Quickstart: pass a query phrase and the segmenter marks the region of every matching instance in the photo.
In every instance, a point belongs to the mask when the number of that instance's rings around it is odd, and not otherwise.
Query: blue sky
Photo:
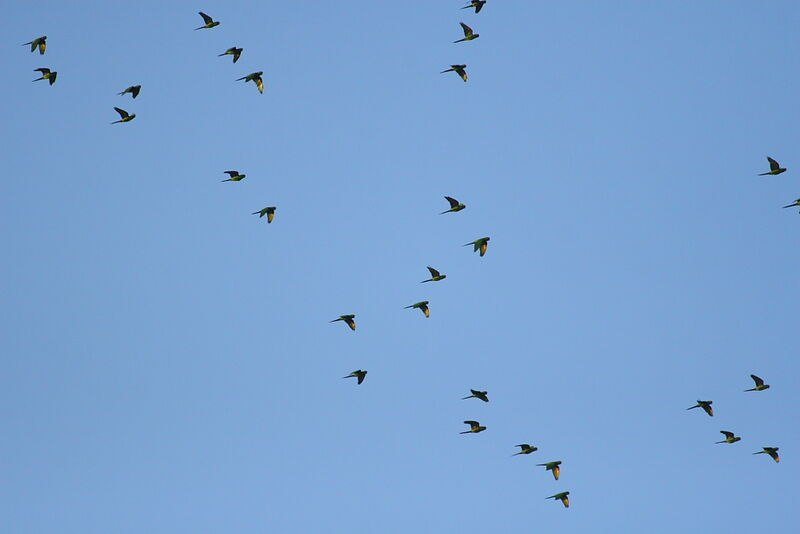
[[[795,2],[534,2],[490,0],[477,16],[457,2],[352,2],[154,2],[85,4],[82,8],[47,1],[6,6],[3,102],[6,176],[2,186],[4,348],[0,403],[5,436],[0,442],[0,523],[8,533],[338,532],[639,532],[786,531],[796,523],[800,389],[796,348],[800,215],[782,207],[800,196],[797,149],[800,6]],[[44,65],[60,72],[55,86],[30,82]],[[483,259],[462,245],[484,235],[493,238]],[[762,177],[768,154],[790,169],[782,175]],[[44,57],[19,45],[41,35],[49,36]],[[766,392],[744,394],[753,372],[773,386]],[[698,399],[714,399],[715,418],[687,409]],[[455,63],[468,64],[469,82],[438,72]],[[782,463],[751,454],[767,444],[781,447]],[[263,70],[265,92],[234,79]],[[443,282],[421,285],[428,264],[449,275]],[[279,207],[272,225],[250,214],[268,204]],[[563,460],[559,482],[534,464]],[[468,209],[446,216],[444,194],[460,199]],[[465,418],[488,426],[482,434],[460,436]],[[115,105],[138,115],[133,122],[113,125]],[[362,386],[339,378],[360,367],[370,372]],[[233,45],[246,49],[238,63],[215,56]],[[491,403],[460,399],[472,388],[488,390]],[[568,510],[545,497],[568,489],[573,504]],[[724,428],[744,437],[738,444],[716,445]],[[198,32],[200,9],[223,23]],[[537,453],[511,458],[516,443],[538,445]],[[329,319],[356,313],[357,332]],[[143,86],[137,100],[115,94],[136,82]],[[230,168],[248,174],[240,183],[220,183]],[[429,299],[432,317],[402,307]],[[482,36],[462,44],[459,20]]]

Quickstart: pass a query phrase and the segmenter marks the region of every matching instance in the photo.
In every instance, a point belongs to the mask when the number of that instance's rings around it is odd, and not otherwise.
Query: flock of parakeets
[[[686,409],[691,410],[695,408],[700,408],[710,417],[714,417],[714,411],[712,407],[713,401],[709,400],[697,400],[698,403]],[[751,377],[755,384],[755,387],[745,390],[745,392],[756,391],[763,391],[770,388],[770,385],[765,383],[763,379],[758,376],[750,374]],[[761,451],[752,454],[768,454],[776,463],[781,460],[778,453],[779,447],[764,446]],[[724,440],[716,442],[718,444],[722,443],[729,444],[735,443],[743,439],[732,432],[725,430],[719,431],[725,436]]]
[[[254,82],[259,92],[264,93],[263,71],[257,71],[237,79],[236,81]],[[463,246],[473,245],[473,252],[478,252],[482,258],[488,250],[489,237],[481,237]],[[550,461],[537,465],[552,473],[555,480],[559,479],[562,461]],[[31,45],[31,52],[39,51],[41,56],[45,53],[47,36],[41,36],[23,45]],[[42,67],[33,70],[40,72],[42,76],[32,81],[48,80],[50,85],[54,84],[57,78],[58,72]],[[455,41],[457,43],[476,39],[481,36],[464,22],[460,22],[464,37]],[[456,72],[465,83],[468,79],[466,64],[454,64],[441,73]],[[779,175],[787,170],[771,157],[767,157],[771,170],[758,175]],[[451,208],[440,214],[453,213],[466,209],[466,205],[454,198],[445,196]],[[260,218],[266,216],[268,224],[272,222],[277,208],[273,205],[252,213]],[[427,319],[430,315],[429,301],[425,300],[404,307],[408,309],[419,309]],[[356,331],[355,314],[345,314],[329,322],[343,321],[351,330]],[[118,107],[113,107],[121,118],[111,124],[130,122],[136,115]],[[776,462],[780,461],[778,447],[764,446],[762,450],[752,454],[767,454]],[[487,429],[477,421],[464,420],[470,428],[460,434],[479,433]],[[221,24],[207,14],[199,12],[205,24],[194,30],[213,28]],[[711,400],[698,400],[697,404],[687,409],[701,408],[710,416],[714,415]],[[217,56],[231,55],[234,64],[240,59],[243,49],[233,46]],[[437,282],[445,279],[447,275],[442,274],[435,268],[427,266],[431,277],[421,282]],[[720,430],[726,439],[715,443],[733,444],[743,439],[730,431]],[[473,9],[477,15],[482,9],[488,0],[472,0],[461,9]],[[762,391],[771,387],[758,376],[751,374],[756,386],[745,391]],[[530,454],[537,451],[538,447],[524,443],[515,445],[521,449],[512,456]],[[224,171],[229,177],[222,182],[239,182],[247,176],[235,170]],[[463,399],[476,398],[484,402],[489,402],[488,392],[470,389],[471,394]],[[368,371],[359,369],[341,378],[356,378],[359,385],[364,381]],[[129,93],[134,100],[141,92],[141,85],[133,85],[117,94],[121,96]],[[565,507],[569,507],[569,491],[563,491],[548,497],[562,502]],[[800,207],[800,197],[792,203],[783,207]]]

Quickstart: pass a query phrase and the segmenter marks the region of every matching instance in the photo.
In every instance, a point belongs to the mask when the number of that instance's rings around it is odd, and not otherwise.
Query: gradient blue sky
[[[0,530],[15,534],[287,532],[308,533],[506,532],[629,533],[787,532],[800,522],[797,499],[800,386],[797,344],[800,214],[780,207],[800,196],[799,119],[800,5],[793,1],[490,1],[478,16],[457,2],[352,1],[186,2],[14,2],[4,6],[2,109],[5,139],[2,191],[3,370],[0,374]],[[769,154],[790,169],[780,176],[759,177]],[[461,245],[484,235],[493,237],[484,259]],[[42,65],[60,72],[55,86],[31,82]],[[19,44],[48,34],[48,50],[42,58]],[[468,63],[469,83],[440,72],[452,63]],[[534,464],[558,459],[565,463],[558,482]],[[714,399],[716,417],[685,409],[698,399]],[[265,93],[234,79],[264,70]],[[481,39],[457,44],[460,20],[474,27]],[[357,313],[358,331],[327,322],[344,313]],[[443,283],[420,285],[431,264],[449,276]],[[781,447],[782,463],[751,454],[765,445]],[[138,114],[132,123],[112,125],[115,105]],[[444,216],[445,194],[461,199],[468,209]],[[773,389],[749,394],[751,372],[765,377]],[[479,419],[489,430],[462,436],[463,419]],[[215,55],[236,44],[246,50],[237,64]],[[223,23],[215,29],[198,31],[200,9]],[[250,214],[267,205],[279,206],[272,225]],[[461,399],[471,388],[488,389],[491,403]],[[735,445],[715,445],[723,428],[744,437]],[[370,370],[364,385],[339,378],[358,368]],[[136,101],[115,94],[136,82],[144,86]],[[402,306],[430,299],[431,318]],[[220,183],[229,168],[248,174],[242,183]],[[541,448],[530,456],[510,457],[523,441]],[[571,509],[544,497],[571,490]]]

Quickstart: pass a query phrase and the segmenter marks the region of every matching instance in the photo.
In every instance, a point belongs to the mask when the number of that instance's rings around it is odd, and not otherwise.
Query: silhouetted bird
[[[724,443],[728,443],[728,444],[737,442],[738,441],[742,438],[735,436],[733,432],[727,431],[721,430],[723,431],[719,431],[727,438],[725,440],[716,442],[717,444]]]
[[[471,245],[475,246],[473,252],[480,251],[480,256],[483,257],[488,247],[488,242],[490,239],[490,237],[483,237],[472,242],[468,243],[462,246],[467,246]]]
[[[196,30],[208,28],[212,28],[219,25],[220,23],[219,21],[215,21],[208,15],[202,12],[197,13],[201,16],[205,23],[204,25],[194,29]]]
[[[343,321],[349,326],[351,330],[355,331],[356,327],[356,324],[354,320],[355,314],[349,314],[347,315],[343,315],[338,318],[334,320],[330,321],[331,322]]]
[[[709,416],[713,416],[713,410],[711,405],[714,401],[709,401],[697,400],[698,404],[686,409],[689,410],[696,408],[702,408]]]
[[[551,470],[555,480],[558,480],[560,475],[560,469],[561,461],[553,461],[551,462],[547,462],[543,464],[537,464],[537,466],[544,466],[547,470]]]
[[[366,375],[367,375],[368,371],[359,369],[342,378],[346,378],[357,377],[357,384],[361,384],[364,380]]]
[[[538,450],[538,448],[534,446],[532,446],[528,444],[519,444],[514,446],[520,447],[520,451],[512,455],[512,456],[517,455],[525,455],[530,454]]]
[[[448,201],[450,205],[450,209],[440,213],[441,214],[452,212],[457,212],[462,210],[466,207],[464,204],[453,198],[448,196],[443,197]]]
[[[770,456],[776,463],[780,462],[780,458],[778,453],[779,447],[763,447],[763,450],[752,454],[766,454]]]
[[[759,176],[770,175],[776,175],[784,172],[788,169],[781,167],[779,163],[771,157],[766,157],[770,165],[770,172],[760,173]]]
[[[256,85],[259,92],[263,93],[264,86],[262,77],[263,71],[257,71],[240,78],[235,81],[239,81],[243,80],[247,83],[249,81],[253,81]]]
[[[141,85],[135,85],[127,88],[123,91],[117,94],[121,96],[130,93],[134,99],[137,97],[141,89]]]
[[[52,85],[55,83],[58,73],[57,71],[52,71],[48,68],[38,68],[33,70],[40,72],[42,76],[32,81],[48,80],[50,85]]]
[[[31,52],[33,52],[38,48],[41,56],[45,53],[46,47],[46,42],[47,36],[42,36],[37,38],[30,42],[23,44],[23,46],[31,45]]]
[[[475,34],[471,28],[462,22],[459,22],[462,28],[464,33],[464,38],[458,40],[453,42],[455,43],[472,40],[477,38],[481,35]]]
[[[121,119],[113,122],[111,124],[128,122],[132,120],[136,117],[136,114],[130,114],[126,111],[118,107],[114,107],[114,110],[120,115]]]
[[[446,278],[446,275],[442,275],[439,271],[430,266],[426,266],[432,277],[421,282],[422,283],[429,282],[433,282],[442,280]]]
[[[225,55],[233,55],[233,63],[236,63],[240,57],[242,52],[243,52],[243,48],[232,47],[228,49],[223,53],[218,55],[219,58]]]
[[[755,387],[750,389],[744,390],[745,391],[761,391],[770,388],[770,385],[764,383],[764,380],[759,377],[755,375],[751,374],[751,377],[755,383]]]
[[[488,395],[488,391],[482,391],[470,389],[471,393],[472,394],[468,396],[461,399],[464,400],[471,398],[477,398],[485,402],[489,402]]]
[[[459,434],[474,433],[478,433],[486,430],[486,426],[481,426],[479,422],[467,420],[463,423],[470,425],[470,430],[464,431]]]
[[[548,499],[552,498],[554,499],[561,500],[562,504],[567,508],[569,507],[569,500],[568,496],[571,492],[568,491],[559,493],[546,498]]]
[[[463,64],[459,64],[457,65],[451,65],[451,68],[440,72],[444,73],[452,71],[456,72],[460,76],[465,83],[469,79],[465,69],[467,65]]]
[[[266,207],[256,212],[251,213],[254,214],[258,214],[260,218],[267,216],[267,223],[271,223],[274,218],[276,207],[271,205],[270,207]]]
[[[430,311],[428,305],[430,301],[421,301],[413,304],[409,306],[404,307],[404,309],[414,308],[422,311],[427,319],[430,315]]]
[[[229,179],[222,180],[222,182],[232,181],[233,182],[237,182],[243,180],[246,176],[246,174],[240,174],[238,171],[234,170],[227,170],[229,171],[224,171],[224,173],[229,175]]]

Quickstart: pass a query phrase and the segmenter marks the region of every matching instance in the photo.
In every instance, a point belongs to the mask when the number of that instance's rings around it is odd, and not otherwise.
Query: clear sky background
[[[780,207],[800,196],[799,114],[800,6],[796,1],[490,1],[477,16],[458,0],[415,2],[354,0],[258,2],[9,2],[4,6],[2,235],[3,353],[0,377],[0,531],[16,534],[284,532],[288,533],[599,532],[637,533],[788,532],[799,523],[800,393],[798,331],[800,214]],[[60,72],[55,86],[31,82],[42,65]],[[43,57],[19,45],[46,33],[49,47]],[[698,399],[713,399],[716,417],[685,410]],[[484,235],[492,238],[485,258],[462,245]],[[235,78],[263,70],[265,94]],[[790,169],[782,175],[761,177],[770,155]],[[453,63],[467,63],[470,81],[439,72]],[[769,391],[748,394],[751,372],[773,384]],[[115,105],[138,115],[132,123],[112,125]],[[750,454],[766,446],[780,446],[782,463]],[[428,264],[449,275],[443,282],[422,285]],[[478,419],[488,431],[460,436],[464,419]],[[272,225],[250,213],[270,204],[279,207]],[[444,194],[460,199],[468,209],[446,216]],[[239,63],[215,56],[234,44],[245,48]],[[535,463],[563,460],[559,482]],[[360,367],[370,372],[362,386],[339,378]],[[491,403],[460,399],[472,388],[487,389]],[[744,437],[738,444],[716,445],[724,428]],[[200,9],[223,23],[198,32]],[[459,45],[461,20],[482,35]],[[137,100],[115,94],[136,82],[143,86]],[[248,174],[240,183],[220,183],[230,168]],[[402,307],[429,299],[432,317]],[[330,319],[356,313],[357,332]],[[570,490],[570,509],[544,497]],[[540,448],[531,456],[511,456],[524,441]]]

